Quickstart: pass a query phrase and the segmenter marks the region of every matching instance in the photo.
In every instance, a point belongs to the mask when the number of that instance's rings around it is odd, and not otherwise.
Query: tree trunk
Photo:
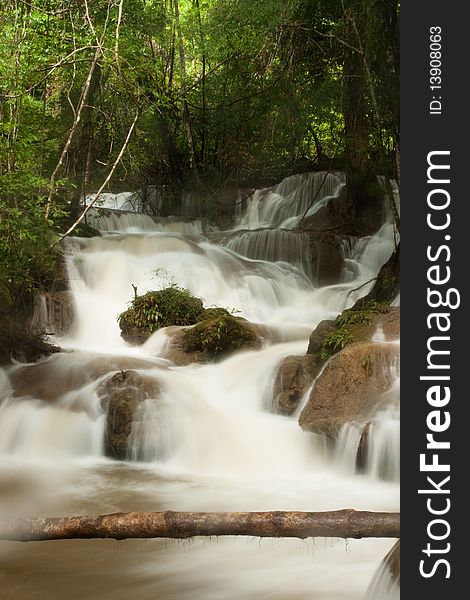
[[[348,13],[345,13],[345,35],[349,45],[344,48],[344,95],[343,112],[345,128],[346,155],[349,167],[354,171],[362,171],[366,158],[368,143],[368,135],[365,108],[365,86],[363,64],[360,54],[353,46],[356,42],[354,29]]]
[[[251,512],[215,513],[193,512],[143,512],[117,513],[93,517],[85,516],[54,518],[27,518],[0,524],[0,539],[15,541],[37,541],[46,540],[108,538],[120,540],[130,538],[170,538],[183,539],[199,536],[220,536],[287,537],[305,539],[311,537],[354,538],[373,537],[396,538],[400,536],[399,513],[387,513],[345,510],[325,512]]]
[[[184,97],[186,82],[186,65],[184,47],[184,41],[180,21],[179,4],[179,0],[173,0],[175,17],[176,28],[178,39],[180,59],[181,77],[181,93],[183,97],[183,105],[182,116],[188,144],[190,157],[190,170],[197,176],[197,163],[195,145],[188,103]]]
[[[79,215],[81,206],[84,202],[91,173],[91,169],[93,142],[93,124],[92,120],[93,112],[92,106],[95,101],[96,94],[99,88],[102,75],[101,65],[98,63],[93,72],[88,93],[88,99],[82,110],[81,125],[81,131],[79,140],[73,151],[73,160],[75,168],[75,177],[78,183],[72,197],[70,212],[70,217],[73,222]]]

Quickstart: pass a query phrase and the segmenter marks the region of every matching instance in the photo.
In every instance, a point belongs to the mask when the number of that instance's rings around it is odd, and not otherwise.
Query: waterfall
[[[345,184],[345,178],[344,173],[311,172],[300,175],[293,175],[284,179],[281,183],[271,188],[256,191],[248,198],[245,211],[242,215],[237,225],[238,229],[258,229],[266,227],[275,227],[292,228],[297,226],[302,215],[309,216],[316,212],[329,201],[338,197]]]
[[[287,263],[295,266],[311,279],[314,275],[314,261],[309,251],[310,239],[308,233],[281,229],[262,229],[258,230],[239,232],[222,241],[224,246],[243,256],[258,260]]]
[[[212,224],[188,217],[201,214],[195,200],[186,197],[185,217],[151,217],[134,211],[139,207],[133,195],[104,196],[103,208],[91,209],[88,223],[102,234],[95,237],[66,239],[63,245],[73,307],[71,326],[53,338],[65,350],[33,365],[16,364],[0,371],[0,501],[3,480],[13,482],[6,509],[13,512],[20,493],[25,500],[22,511],[28,515],[95,514],[132,510],[236,511],[241,510],[396,510],[398,503],[398,376],[377,411],[362,422],[348,424],[341,433],[335,456],[327,450],[327,438],[300,430],[297,414],[288,418],[272,413],[272,390],[278,364],[286,357],[305,354],[310,333],[322,319],[333,319],[369,288],[358,288],[375,276],[394,248],[393,229],[387,222],[375,235],[344,245],[347,268],[336,285],[317,287],[312,282],[313,265],[306,234],[294,229],[302,215],[338,198],[346,178],[340,173],[311,173],[289,177],[273,188],[255,191],[242,208],[234,229],[219,232]],[[47,545],[36,555],[27,544],[10,554],[13,574],[27,564],[44,575],[32,593],[12,577],[14,593],[28,600],[38,594],[52,598],[56,591],[67,598],[79,551],[80,565],[93,557],[96,580],[77,579],[73,584],[83,597],[107,596],[112,574],[115,599],[155,597],[182,600],[197,597],[212,600],[268,599],[361,600],[381,559],[392,545],[388,540],[351,540],[348,554],[342,541],[317,542],[312,548],[298,540],[234,541],[195,541],[184,549],[155,540],[126,542],[117,555],[115,545],[84,541],[80,550]],[[216,362],[178,366],[166,357],[175,329],[158,330],[141,346],[130,346],[121,338],[117,318],[133,298],[135,285],[139,294],[171,286],[183,287],[202,299],[205,307],[223,307],[265,332],[259,349],[239,351]],[[118,416],[130,410],[132,417],[124,437],[124,461],[114,461],[105,457],[107,434],[123,435]],[[124,381],[130,371],[154,391],[141,398],[111,386],[110,381]],[[365,425],[368,431],[364,473],[356,473],[357,452]],[[58,548],[61,553],[61,566],[50,579],[41,561],[52,564]]]
[[[394,368],[391,368],[393,382],[390,390],[383,394],[379,410],[363,419],[360,423],[346,423],[340,431],[336,448],[336,461],[345,472],[354,473],[358,467],[370,477],[398,482],[400,477],[400,417],[399,398],[400,380]]]

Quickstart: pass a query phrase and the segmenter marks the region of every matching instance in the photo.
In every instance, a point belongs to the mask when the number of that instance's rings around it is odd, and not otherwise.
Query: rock
[[[290,356],[281,361],[277,369],[276,376],[273,388],[273,413],[289,416],[295,413],[303,396],[313,382],[319,371],[320,366],[316,358],[310,355],[304,356]]]
[[[398,365],[399,346],[395,344],[363,342],[349,345],[331,358],[317,379],[310,395],[308,402],[299,417],[299,423],[304,430],[320,433],[325,433],[333,439],[344,424],[351,421],[365,420],[368,414],[380,400],[380,395],[389,389],[392,383],[391,366]]]
[[[235,351],[258,349],[266,342],[273,344],[284,341],[282,332],[276,328],[258,324],[254,324],[239,317],[234,317],[223,309],[208,309],[206,314],[225,315],[204,320],[193,328],[179,327],[168,327],[155,334],[155,336],[165,335],[163,339],[151,338],[144,347],[144,351],[154,356],[168,360],[179,366],[184,366],[196,363],[204,364],[225,358]]]
[[[54,291],[40,294],[36,296],[32,324],[36,328],[45,331],[50,334],[55,334],[61,336],[69,332],[74,320],[74,309],[73,296],[70,291]]]
[[[371,422],[368,422],[363,428],[361,434],[360,440],[358,446],[356,458],[356,469],[361,472],[365,470],[367,462],[369,443],[369,437]]]
[[[147,399],[157,399],[160,394],[160,384],[154,379],[131,370],[118,372],[100,385],[97,391],[102,407],[106,410],[107,414],[104,442],[106,456],[121,460],[127,459],[128,439],[131,432],[135,412],[141,402]]]
[[[328,358],[339,350],[331,350],[328,346],[326,354],[324,345],[326,338],[341,328],[337,321],[323,320],[310,335],[309,344],[306,356],[292,356],[285,359],[279,364],[273,389],[273,410],[279,414],[290,415],[295,412],[301,399]],[[348,347],[358,342],[385,341],[393,341],[399,339],[400,329],[400,313],[398,308],[387,306],[372,310],[354,311],[348,310],[343,312],[339,319],[344,318],[348,323],[342,327],[347,328],[350,341]]]
[[[192,295],[188,290],[175,286],[171,286],[162,290],[152,291],[140,296],[135,297],[129,309],[120,314],[118,318],[122,336],[129,344],[139,345],[145,342],[150,336],[152,332],[160,328],[171,326],[193,325],[205,318],[205,311],[202,300]]]
[[[135,346],[139,346],[143,344],[147,341],[151,334],[151,333],[147,328],[134,326],[124,321],[120,323],[121,333],[121,337],[129,344]]]
[[[346,187],[343,187],[338,197],[330,200],[315,213],[313,215],[305,217],[302,221],[301,226],[307,229],[314,230],[326,230],[350,228],[354,222],[354,207],[349,198]]]
[[[330,320],[323,320],[318,324],[316,328],[311,334],[309,339],[309,343],[307,353],[312,355],[321,354],[323,341],[325,337],[333,332],[338,328],[334,321]]]
[[[80,359],[79,354],[74,364],[61,354],[57,354],[44,361],[30,365],[13,366],[9,372],[14,397],[28,397],[48,402],[56,402],[67,393],[80,388],[86,384],[110,372],[119,370],[155,367],[155,361],[138,358],[121,356],[106,356]]]
[[[396,298],[400,291],[400,244],[398,244],[396,251],[394,251],[386,263],[382,266],[372,289],[367,295],[359,299],[355,304],[353,310],[360,310],[365,306],[372,301],[379,303],[391,303]]]
[[[392,581],[399,584],[400,582],[400,538],[397,541],[389,552],[384,559],[384,563],[388,568],[391,575]]]
[[[190,328],[185,329],[182,342],[184,351],[191,353],[197,352],[207,356],[208,360],[220,359],[238,350],[256,350],[261,348],[262,340],[257,327],[246,320],[226,313],[217,315],[203,321]]]
[[[378,334],[382,339],[376,341],[393,341],[399,339],[400,335],[400,312],[399,307],[383,306],[378,306],[377,309],[367,309],[360,311],[347,310],[342,313],[340,320],[350,315],[351,319],[347,326],[351,334],[353,342],[366,341],[372,341]]]
[[[344,258],[342,248],[342,243],[345,238],[343,234],[332,232],[311,233],[311,244],[310,242],[311,251],[316,257],[317,264],[316,265],[315,282],[317,286],[323,286],[336,284],[340,280],[344,264]]]

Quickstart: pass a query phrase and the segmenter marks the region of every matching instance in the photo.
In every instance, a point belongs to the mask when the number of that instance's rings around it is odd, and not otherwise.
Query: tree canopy
[[[399,3],[391,0],[165,0],[3,0],[0,10],[0,251],[10,284],[33,287],[48,277],[50,265],[39,249],[76,217],[85,195],[107,181],[114,190],[139,188],[152,184],[176,187],[187,185],[262,184],[301,170],[329,166],[399,177],[398,40]]]

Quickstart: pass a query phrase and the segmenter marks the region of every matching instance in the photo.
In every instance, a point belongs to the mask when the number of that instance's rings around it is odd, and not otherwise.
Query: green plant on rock
[[[122,330],[131,327],[135,327],[146,330],[151,333],[159,328],[175,325],[182,326],[195,324],[204,318],[204,309],[202,300],[192,295],[189,290],[174,285],[161,290],[149,292],[141,296],[136,296],[130,303],[129,308],[118,316],[118,321]]]
[[[346,310],[336,318],[335,322],[338,327],[342,327],[346,325],[352,325],[361,324],[370,325],[373,316],[380,312],[380,305],[373,300],[368,302],[367,302],[361,310]]]
[[[206,314],[212,315],[185,332],[185,340],[188,351],[200,351],[207,352],[210,356],[217,357],[244,348],[253,348],[258,347],[259,341],[257,335],[249,328],[244,320],[235,317],[229,313],[224,309],[207,309]]]
[[[324,338],[322,345],[321,357],[324,361],[353,341],[353,337],[350,331],[347,326],[343,326],[328,335]]]

